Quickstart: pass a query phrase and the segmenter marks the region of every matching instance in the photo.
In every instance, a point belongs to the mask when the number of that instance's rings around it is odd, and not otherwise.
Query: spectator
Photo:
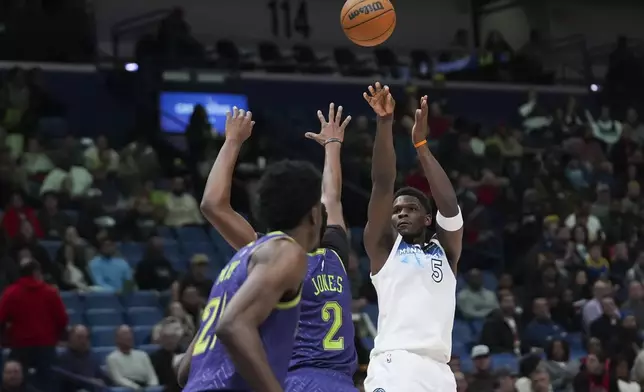
[[[583,362],[579,372],[573,382],[573,392],[579,392],[602,391],[611,392],[619,392],[616,381],[610,374],[610,361],[601,362],[596,354],[589,354]]]
[[[2,227],[9,238],[14,238],[19,234],[22,220],[30,223],[36,237],[41,238],[43,235],[42,229],[36,213],[34,209],[25,204],[21,194],[18,192],[14,192],[11,196],[10,203],[5,210],[2,219]]]
[[[459,392],[467,392],[468,390],[468,384],[467,380],[465,376],[462,372],[458,371],[453,373],[454,374],[456,382],[456,391]]]
[[[202,312],[206,301],[206,298],[200,295],[198,287],[190,285],[184,287],[181,293],[181,303],[183,307],[186,311],[192,318],[194,325],[200,325],[200,321]]]
[[[99,169],[112,173],[118,171],[119,165],[119,155],[116,151],[109,147],[109,143],[107,139],[104,135],[100,135],[96,139],[84,152],[85,163],[85,167],[91,171]]]
[[[641,388],[639,384],[632,379],[631,376],[629,366],[629,362],[626,358],[622,357],[617,357],[614,361],[615,377],[617,380],[618,392],[640,392]]]
[[[525,341],[530,347],[545,348],[549,339],[561,339],[565,338],[566,334],[562,327],[552,321],[549,309],[548,304],[545,298],[536,298],[533,302],[533,309],[534,319],[526,326],[524,336]]]
[[[593,137],[600,142],[606,151],[608,147],[614,145],[620,139],[623,130],[622,125],[619,121],[613,120],[611,116],[610,108],[606,106],[602,106],[600,116],[596,121],[593,117],[590,111],[586,110],[586,117],[591,129]]]
[[[610,287],[605,282],[598,280],[593,286],[593,298],[589,301],[585,303],[582,309],[582,318],[584,329],[588,332],[591,324],[603,314],[601,303],[602,299],[610,295]]]
[[[192,286],[196,287],[199,295],[204,299],[208,298],[214,281],[208,277],[209,258],[204,254],[195,254],[191,259],[190,268],[187,274],[178,281],[173,283],[172,288],[172,295],[173,301],[180,301],[181,295],[187,286]]]
[[[602,228],[601,223],[598,218],[590,213],[590,203],[584,202],[577,212],[568,216],[565,221],[566,226],[571,229],[578,225],[582,225],[587,231],[588,241],[596,241],[599,237],[600,232]]]
[[[85,240],[80,237],[75,227],[70,226],[66,228],[63,241],[56,254],[56,262],[63,270],[63,282],[71,289],[87,290],[92,284],[88,271],[88,262],[94,256],[94,251]]]
[[[541,366],[541,360],[540,356],[534,354],[530,354],[523,357],[519,359],[519,373],[515,385],[517,392],[532,392],[531,381],[531,377],[534,372]]]
[[[89,189],[93,181],[92,176],[87,169],[72,162],[70,156],[61,156],[58,160],[57,165],[44,179],[40,189],[40,196],[50,192],[57,194],[59,198],[66,201],[76,199],[85,195]]]
[[[179,227],[191,225],[200,225],[204,223],[203,217],[200,211],[199,204],[194,197],[185,190],[185,184],[183,178],[179,177],[173,178],[172,193],[167,197],[166,204],[167,214],[165,218],[165,225],[172,227]]]
[[[601,304],[603,313],[595,320],[590,325],[590,336],[598,338],[601,342],[603,347],[607,347],[610,340],[619,333],[619,322],[620,316],[618,308],[617,308],[613,299],[609,297],[606,297],[601,300]]]
[[[616,335],[612,336],[610,340],[610,344],[607,348],[608,352],[614,357],[619,356],[624,357],[630,364],[634,363],[636,357],[642,346],[642,337],[639,330],[634,315],[625,315],[621,320]]]
[[[144,387],[160,385],[149,357],[144,351],[134,349],[134,340],[132,331],[128,325],[123,325],[118,328],[115,341],[117,349],[108,355],[106,361],[109,374],[114,384],[118,386],[139,390]]]
[[[132,202],[132,208],[128,210],[121,224],[121,235],[124,240],[143,241],[147,241],[153,234],[159,220],[159,209],[154,207],[148,197],[136,196]]]
[[[627,271],[626,276],[627,281],[637,281],[644,284],[644,249],[642,249],[637,253],[637,257],[633,266]]]
[[[150,290],[163,291],[168,290],[176,279],[176,273],[170,261],[164,256],[162,239],[156,235],[149,240],[145,255],[136,268],[135,278],[138,288],[142,290]]]
[[[192,317],[184,309],[180,302],[171,302],[168,307],[166,317],[154,326],[152,333],[152,343],[158,344],[161,338],[162,329],[168,325],[173,325],[176,329],[180,328],[183,334],[180,339],[179,345],[185,349],[188,347],[196,331],[195,325]]]
[[[39,212],[38,217],[42,225],[42,230],[46,238],[56,240],[63,239],[66,228],[72,224],[70,217],[64,212],[59,210],[58,205],[58,199],[54,193],[49,193],[44,195],[44,208]]]
[[[628,314],[632,314],[635,318],[637,325],[644,326],[644,293],[642,285],[639,281],[634,281],[629,284],[628,291],[628,299],[623,303],[621,308],[622,312]]]
[[[19,362],[26,368],[34,368],[37,374],[36,379],[39,386],[46,391],[52,383],[51,367],[56,358],[56,345],[67,327],[68,319],[64,305],[58,293],[55,289],[43,282],[43,276],[39,263],[30,259],[22,259],[20,263],[20,277],[17,282],[7,288],[0,299],[0,325],[6,328],[6,346],[10,348],[10,358]]]
[[[165,392],[180,392],[181,390],[177,382],[173,364],[177,355],[183,353],[180,349],[180,343],[184,332],[180,324],[172,323],[168,323],[161,328],[159,341],[160,349],[153,353],[150,357],[152,364],[161,385],[165,386]]]
[[[494,390],[496,380],[492,371],[490,359],[490,351],[488,347],[484,345],[477,345],[472,348],[470,355],[473,361],[474,366],[474,370],[468,383],[470,391],[490,392]]]
[[[572,392],[572,382],[579,369],[579,365],[578,361],[570,361],[570,349],[567,341],[560,339],[554,339],[549,342],[545,350],[546,360],[544,363],[544,368],[548,373],[554,390],[558,392]]]
[[[12,360],[8,360],[4,365],[2,379],[2,384],[0,387],[0,392],[40,392],[33,389],[30,385],[25,382],[24,377],[23,366],[19,362]]]
[[[496,377],[498,386],[495,390],[495,392],[517,392],[515,387],[512,373],[508,369],[502,368],[496,372]]]
[[[538,367],[536,371],[532,373],[530,377],[532,392],[552,392],[553,388],[551,384],[549,374],[545,370],[540,367]]]
[[[52,262],[48,252],[39,242],[35,237],[31,224],[27,220],[22,220],[19,235],[15,237],[12,246],[12,255],[15,260],[21,260],[26,257],[33,258],[39,262],[46,281],[59,286],[61,277],[60,270],[56,264]]]
[[[26,173],[31,179],[42,180],[47,173],[54,169],[54,166],[51,160],[43,150],[38,138],[30,138],[27,144],[27,150],[23,153],[21,158],[23,167]]]
[[[101,365],[96,359],[91,350],[89,335],[89,330],[84,325],[76,325],[71,328],[69,332],[67,350],[58,357],[59,365],[61,369],[71,375],[83,377],[83,382],[71,377],[63,377],[60,391],[77,391],[86,389],[90,386],[99,387],[104,387],[109,381],[109,379],[101,367]]]
[[[601,243],[595,242],[590,245],[588,252],[585,262],[587,271],[591,280],[595,280],[602,275],[608,275],[610,271],[610,264],[608,260],[602,255],[602,250]]]
[[[131,287],[132,281],[132,271],[128,263],[122,258],[116,255],[116,248],[114,242],[108,238],[103,240],[100,246],[99,254],[92,259],[89,264],[89,269],[93,282],[103,290],[121,293],[125,291]]]
[[[457,294],[457,299],[458,307],[463,315],[467,318],[474,319],[480,319],[484,318],[491,312],[499,308],[499,305],[495,295],[493,292],[483,287],[482,274],[478,269],[473,269],[468,272],[466,280],[468,284]]]
[[[520,316],[516,314],[516,308],[514,295],[510,293],[500,294],[500,309],[491,313],[486,320],[482,329],[480,343],[489,347],[492,353],[512,353],[521,354],[521,337],[523,333],[523,327]]]

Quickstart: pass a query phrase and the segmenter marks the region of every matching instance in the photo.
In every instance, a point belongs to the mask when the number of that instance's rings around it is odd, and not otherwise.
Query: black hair
[[[268,230],[291,230],[298,226],[306,216],[310,213],[311,209],[319,203],[321,198],[321,175],[310,162],[285,160],[269,165],[260,180],[257,191],[258,199],[257,216]]]
[[[550,360],[555,360],[567,362],[570,358],[570,349],[569,345],[567,341],[563,339],[551,339],[548,343],[544,351],[547,359]],[[553,357],[554,353],[554,346],[557,342],[561,343],[563,351],[563,358],[560,359],[556,359]]]
[[[415,188],[411,187],[403,187],[398,190],[394,195],[394,200],[400,196],[410,196],[416,198],[429,216],[432,214],[432,209],[431,202],[428,196],[421,191]]]
[[[41,271],[41,266],[37,261],[33,259],[27,260],[22,260],[19,265],[19,273],[20,277],[28,277],[32,276],[37,272]]]

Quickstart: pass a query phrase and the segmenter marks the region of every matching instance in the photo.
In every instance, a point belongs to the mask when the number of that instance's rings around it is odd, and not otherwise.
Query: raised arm
[[[284,240],[276,240],[261,247],[253,257],[256,263],[237,293],[232,297],[216,327],[216,335],[225,346],[234,364],[253,391],[264,392],[283,391],[271,368],[259,332],[260,327],[283,298],[287,295],[291,296],[298,292],[307,270],[307,256],[303,249],[295,243]]]
[[[309,132],[304,135],[308,138],[314,140],[325,148],[325,158],[322,185],[322,202],[325,206],[328,215],[327,224],[339,226],[346,231],[341,201],[342,185],[342,176],[340,156],[340,152],[344,137],[344,132],[352,116],[347,116],[345,120],[341,123],[343,107],[339,106],[336,114],[333,102],[329,106],[328,121],[320,110],[317,114],[321,124],[321,131],[317,134]]]
[[[368,207],[368,220],[364,234],[364,244],[371,263],[371,273],[376,274],[384,265],[395,240],[395,234],[391,225],[391,218],[395,180],[396,180],[396,159],[393,140],[393,114],[395,103],[387,85],[383,89],[380,84],[376,82],[375,89],[369,85],[369,93],[364,93],[363,96],[377,114],[377,129],[373,147],[372,166],[372,190]]]
[[[244,141],[250,137],[254,123],[251,111],[246,112],[235,107],[232,112],[227,114],[225,135],[226,139],[209,174],[201,203],[201,211],[207,219],[219,232],[230,245],[237,250],[256,239],[257,235],[252,226],[239,214],[233,210],[230,202],[233,173],[240,150]]]
[[[415,123],[412,130],[412,139],[424,172],[429,184],[432,196],[438,208],[436,220],[437,233],[440,243],[444,248],[448,259],[454,269],[460,257],[462,248],[463,226],[463,220],[454,189],[449,178],[444,170],[432,154],[427,145],[427,138],[429,130],[428,121],[428,111],[427,96],[423,96],[420,102],[420,109],[416,110],[415,117]]]

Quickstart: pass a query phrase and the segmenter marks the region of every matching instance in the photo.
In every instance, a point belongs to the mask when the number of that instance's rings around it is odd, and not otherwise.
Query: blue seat
[[[151,343],[152,333],[154,327],[150,326],[134,326],[133,331],[135,341],[135,345],[139,346]]]
[[[226,242],[226,241],[216,229],[210,228],[209,235],[217,251],[222,257],[224,260],[225,264],[236,252],[234,248]]]
[[[90,292],[85,294],[84,295],[84,301],[86,309],[121,309],[122,307],[120,302],[116,294],[107,292]]]
[[[154,291],[136,291],[122,299],[126,307],[159,307],[159,294]]]
[[[455,320],[452,333],[452,337],[453,341],[460,342],[466,345],[468,345],[474,342],[472,331],[468,323],[461,320]]]
[[[491,357],[492,364],[494,368],[505,368],[510,370],[513,372],[518,372],[518,366],[519,362],[517,356],[512,354],[503,353],[501,354],[493,354]]]
[[[145,345],[141,345],[137,347],[139,349],[145,352],[149,355],[159,350],[159,345],[155,344],[147,344]]]
[[[67,313],[69,320],[69,324],[72,325],[84,324],[84,319],[82,313],[69,308],[67,309]]]
[[[498,287],[498,280],[494,273],[490,271],[482,271],[483,284],[483,288],[484,287],[494,292],[496,292],[496,291]]]
[[[109,346],[113,346],[115,342],[116,326],[97,326],[91,328],[91,339],[93,347]]]
[[[131,265],[135,266],[140,262],[143,257],[144,253],[144,245],[140,243],[130,242],[119,243],[119,248],[122,255],[128,262]]]
[[[161,320],[163,316],[161,312],[158,308],[150,307],[136,307],[134,308],[129,308],[127,311],[129,323],[133,326],[153,326]]]
[[[100,347],[93,347],[92,350],[92,354],[101,365],[105,364],[106,358],[108,355],[116,349],[116,347],[112,346],[102,346]]]
[[[574,333],[569,333],[566,337],[566,339],[569,344],[571,349],[572,349],[584,350],[583,341],[583,337],[581,333],[579,332],[572,332]]]
[[[163,386],[154,386],[152,387],[148,387],[144,388],[144,392],[162,392],[165,390]]]
[[[473,333],[473,337],[474,341],[479,341],[483,327],[484,323],[484,320],[470,320],[470,326]]]
[[[56,258],[56,254],[61,245],[61,241],[43,240],[39,241],[39,242],[45,249],[52,260]]]
[[[168,242],[176,242],[176,237],[174,232],[171,228],[164,226],[158,228],[158,235]]]
[[[67,310],[72,310],[75,312],[82,312],[83,308],[83,304],[79,295],[75,292],[68,291],[64,291],[59,293],[65,306]]]
[[[124,322],[122,313],[120,310],[110,309],[89,309],[85,314],[85,318],[90,326],[121,326]]]
[[[352,248],[360,255],[365,254],[363,243],[364,228],[360,227],[349,227],[350,240]]]
[[[70,219],[72,224],[76,224],[78,220],[78,215],[79,215],[78,211],[74,210],[63,210],[63,214],[64,212]]]
[[[466,356],[469,355],[467,345],[464,343],[460,341],[453,341],[452,346],[452,354],[457,356],[461,358]]]
[[[209,238],[207,234],[202,227],[181,227],[176,230],[177,236],[180,242],[184,243],[201,242],[209,242]]]
[[[379,312],[378,307],[376,304],[367,304],[364,309],[364,312],[368,315],[370,320],[377,329],[377,324],[378,316]]]
[[[212,243],[208,242],[192,242],[188,243],[184,243],[183,249],[185,254],[189,257],[186,258],[190,259],[194,254],[201,254],[199,253],[207,254],[210,260],[212,260],[213,256],[216,252],[215,248]],[[215,260],[218,257],[214,256]]]

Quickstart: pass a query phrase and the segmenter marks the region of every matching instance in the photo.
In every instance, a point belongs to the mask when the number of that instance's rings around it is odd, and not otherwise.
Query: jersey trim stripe
[[[286,310],[291,309],[295,307],[300,303],[302,295],[302,285],[300,285],[300,287],[296,296],[296,297],[288,301],[282,302],[278,302],[275,307],[276,309],[281,310]]]

